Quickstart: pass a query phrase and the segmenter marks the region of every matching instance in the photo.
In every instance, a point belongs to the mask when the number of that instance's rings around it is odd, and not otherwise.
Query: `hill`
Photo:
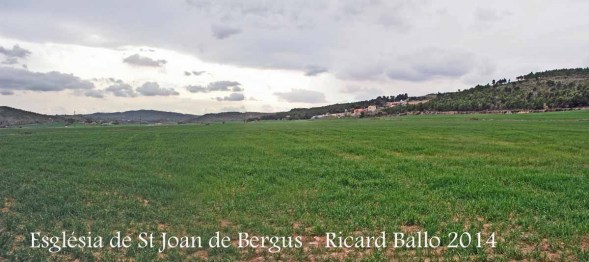
[[[411,99],[417,99],[414,97],[410,97],[406,94],[400,94],[396,96],[380,96],[374,99],[347,103],[343,103],[311,108],[294,108],[289,111],[270,114],[265,115],[259,118],[262,120],[287,119],[309,119],[313,116],[328,113],[341,113],[347,111],[345,110],[352,111],[356,108],[363,108],[372,105],[383,107],[388,102],[392,102]]]
[[[533,73],[516,77],[515,82],[507,79],[494,80],[490,83],[485,85],[478,85],[472,88],[456,92],[440,93],[417,97],[411,97],[406,94],[402,94],[395,96],[380,96],[374,99],[356,102],[330,105],[310,108],[296,108],[286,112],[282,112],[266,115],[259,119],[265,120],[278,119],[308,119],[316,115],[340,113],[358,108],[364,108],[370,105],[375,105],[382,108],[386,102],[409,101],[407,105],[398,106],[385,109],[383,113],[396,114],[410,112],[476,111],[497,110],[552,110],[566,108],[584,107],[589,106],[589,68],[577,68],[575,69],[562,69]],[[412,103],[412,101],[423,101],[423,103]]]
[[[56,122],[64,122],[64,118],[57,116],[50,116],[27,111],[5,106],[0,106],[0,127],[4,127],[8,126],[17,125],[36,124]]]
[[[209,122],[232,121],[243,121],[243,120],[259,118],[272,114],[272,113],[247,112],[244,113],[240,112],[223,112],[221,113],[212,113],[203,115],[189,120],[189,122]]]
[[[153,110],[135,110],[131,111],[108,113],[96,113],[84,115],[79,116],[95,121],[100,122],[108,122],[131,123],[159,123],[182,122],[198,117],[197,115],[186,114]]]
[[[393,113],[416,111],[475,111],[498,110],[548,110],[583,107],[589,106],[589,68],[579,68],[575,69],[563,69],[534,73],[516,77],[516,81],[504,79],[494,80],[489,84],[476,86],[459,92],[439,93],[426,103],[392,108],[386,111]]]

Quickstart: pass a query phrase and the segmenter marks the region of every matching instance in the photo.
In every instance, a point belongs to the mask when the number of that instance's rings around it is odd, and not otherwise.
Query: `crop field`
[[[271,121],[201,125],[16,128],[0,130],[0,260],[100,260],[108,261],[123,257],[135,261],[164,260],[344,260],[406,260],[410,258],[469,260],[516,260],[589,261],[589,110],[519,115],[438,115],[310,121]],[[189,235],[212,236],[217,231],[234,239],[240,231],[257,236],[303,236],[304,248],[284,248],[278,252],[270,252],[268,248],[171,248],[160,253],[158,249],[122,248],[65,248],[52,254],[47,248],[31,248],[31,231],[59,237],[64,231],[78,235],[109,236],[118,230],[127,235],[151,232],[180,236]],[[425,232],[439,236],[445,244],[438,248],[324,248],[326,231],[344,235],[379,235],[381,231],[410,233]],[[481,234],[484,242],[495,232],[496,246],[448,248],[451,232]]]

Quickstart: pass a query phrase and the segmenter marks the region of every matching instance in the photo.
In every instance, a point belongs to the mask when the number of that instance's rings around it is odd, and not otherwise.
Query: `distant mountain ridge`
[[[120,112],[105,113],[101,112],[89,114],[69,115],[59,115],[53,116],[40,114],[5,106],[0,106],[0,127],[36,124],[43,124],[57,122],[68,124],[76,122],[90,124],[99,124],[103,123],[116,124],[132,124],[175,123],[179,124],[190,123],[200,123],[230,121],[246,121],[247,119],[258,118],[271,113],[249,112],[233,112],[211,113],[203,115],[199,115],[187,114],[154,110],[135,110]]]
[[[191,120],[191,122],[211,122],[228,121],[232,121],[241,120],[246,121],[249,119],[259,118],[264,116],[274,114],[272,113],[248,112],[224,112],[220,113],[212,113],[203,115]]]
[[[120,123],[190,123],[209,122],[232,121],[238,121],[245,120],[252,118],[260,117],[269,113],[249,112],[231,112],[211,113],[203,115],[196,115],[162,111],[150,110],[134,110],[130,111],[109,113],[97,113],[82,115],[79,116],[81,117],[95,121],[111,121],[109,122],[116,121]]]
[[[198,117],[198,115],[186,114],[171,112],[152,110],[134,110],[130,111],[119,112],[105,113],[95,113],[91,114],[79,115],[79,117],[90,119],[94,121],[117,121],[121,123],[136,123],[143,122],[147,123],[162,122],[180,122],[190,120]]]
[[[38,124],[42,124],[54,122],[64,122],[64,118],[57,116],[53,116],[45,115],[23,110],[5,106],[0,106],[0,127],[3,127],[17,125]]]

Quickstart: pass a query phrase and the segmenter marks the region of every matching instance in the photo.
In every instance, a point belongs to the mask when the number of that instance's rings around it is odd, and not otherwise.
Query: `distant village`
[[[392,108],[398,106],[410,104],[415,104],[422,103],[428,101],[411,101],[411,102],[404,100],[396,101],[385,102],[384,106],[370,105],[366,107],[362,107],[351,110],[345,110],[345,112],[339,113],[327,113],[319,115],[312,116],[311,119],[317,119],[340,118],[357,118],[373,116],[385,115],[386,113],[384,110],[388,108]]]

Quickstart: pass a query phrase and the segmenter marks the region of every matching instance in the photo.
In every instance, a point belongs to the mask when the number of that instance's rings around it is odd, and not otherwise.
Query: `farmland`
[[[589,260],[589,110],[518,115],[437,115],[315,121],[271,121],[201,125],[17,128],[0,130],[0,258],[15,260],[45,257],[52,259],[110,260],[119,257],[140,260],[189,258],[195,260],[227,258],[245,260],[260,258],[295,260],[361,259],[376,260],[416,257],[512,260]],[[216,231],[235,237],[240,232],[263,236],[305,236],[305,249],[286,249],[272,254],[266,249],[171,249],[161,253],[154,249],[66,249],[52,255],[45,248],[30,249],[30,231],[59,236],[63,231],[106,236],[117,230],[129,235],[144,232],[164,232],[177,235],[214,235]],[[341,232],[345,235],[377,235],[381,232],[408,232],[426,231],[447,238],[448,232],[496,233],[497,247],[446,249],[327,249],[309,247],[308,242],[322,242],[326,232]]]

